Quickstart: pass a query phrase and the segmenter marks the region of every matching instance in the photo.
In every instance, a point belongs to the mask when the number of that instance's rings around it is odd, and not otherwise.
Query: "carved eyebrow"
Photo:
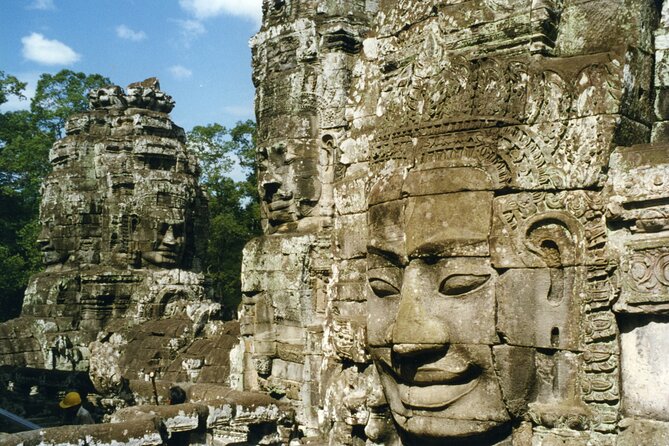
[[[417,247],[409,254],[409,258],[415,258],[436,256],[440,255],[454,243],[445,241],[440,243],[438,242],[434,242],[426,243]]]
[[[393,251],[385,250],[377,247],[373,245],[367,245],[367,252],[381,257],[385,259],[394,265],[398,267],[402,267],[406,265],[407,261],[406,257],[400,254]]]
[[[409,258],[441,257],[445,255],[452,256],[448,254],[455,250],[467,247],[473,247],[482,242],[482,240],[474,239],[459,239],[455,240],[444,240],[425,243],[417,247],[409,254]],[[479,255],[470,256],[469,257],[479,257]]]

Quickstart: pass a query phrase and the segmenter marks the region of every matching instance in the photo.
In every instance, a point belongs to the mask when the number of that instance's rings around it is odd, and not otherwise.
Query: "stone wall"
[[[667,154],[664,110],[666,6],[651,0],[514,0],[309,2],[265,0],[263,28],[252,42],[259,128],[260,195],[264,198],[264,236],[246,246],[243,273],[242,333],[246,352],[246,387],[284,395],[295,404],[305,434],[326,438],[332,444],[441,444],[447,440],[475,444],[660,444],[666,436],[666,366],[664,356],[666,309]]]
[[[323,351],[326,321],[333,316],[328,303],[331,292],[333,256],[332,238],[335,231],[334,184],[341,177],[343,162],[336,151],[337,141],[343,136],[346,125],[344,110],[351,81],[353,66],[361,50],[369,19],[375,8],[369,1],[345,2],[281,1],[267,2],[263,6],[265,19],[261,30],[252,40],[254,76],[258,130],[259,192],[262,202],[262,222],[266,235],[249,243],[245,249],[242,273],[243,298],[240,321],[246,354],[245,388],[262,390],[294,402],[306,436],[320,435],[320,412],[324,361],[343,362],[331,351]]]
[[[105,423],[89,425],[55,427],[11,434],[0,433],[0,444],[7,446],[20,446],[44,444],[65,446],[87,444],[117,446],[122,445],[145,446],[181,445],[283,445],[288,444],[294,435],[294,413],[289,404],[277,402],[263,393],[240,392],[214,385],[193,385],[187,388],[188,403],[165,405],[168,386],[159,386],[157,399],[161,404],[154,404],[152,392],[133,382],[131,386],[137,400],[144,404],[120,409],[107,419]]]

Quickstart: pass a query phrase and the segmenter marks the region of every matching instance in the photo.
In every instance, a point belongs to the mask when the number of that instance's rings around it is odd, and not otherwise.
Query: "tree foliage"
[[[60,138],[64,136],[64,129],[67,118],[73,113],[86,110],[88,106],[87,92],[92,89],[102,87],[111,83],[109,79],[98,74],[87,75],[81,72],[74,72],[70,70],[62,70],[55,75],[43,74],[38,81],[35,95],[31,103],[31,109],[39,129],[50,134],[55,138]]]
[[[0,104],[5,104],[8,100],[9,96],[16,96],[22,99],[26,99],[22,92],[26,89],[27,84],[18,80],[15,76],[9,75],[0,70]]]
[[[30,109],[0,113],[0,272],[0,304],[3,308],[0,319],[7,319],[18,315],[28,277],[40,269],[39,254],[35,243],[39,232],[38,214],[40,185],[50,170],[48,159],[49,149],[55,140],[63,136],[65,121],[70,114],[85,110],[88,104],[86,94],[89,89],[109,84],[109,79],[97,74],[90,75],[63,70],[54,75],[43,74],[38,81],[36,93],[30,104]],[[24,92],[27,85],[13,76],[0,72],[0,104],[8,101],[10,95],[25,99]]]
[[[252,238],[261,233],[259,211],[259,203],[255,185],[256,172],[255,153],[255,123],[249,120],[244,122],[238,122],[232,129],[216,124],[194,127],[188,134],[189,147],[199,158],[202,169],[201,181],[209,196],[210,229],[207,250],[204,260],[208,276],[212,280],[216,294],[230,315],[241,301],[241,287],[240,278],[243,246]],[[242,177],[241,181],[233,179],[233,173],[238,177]]]

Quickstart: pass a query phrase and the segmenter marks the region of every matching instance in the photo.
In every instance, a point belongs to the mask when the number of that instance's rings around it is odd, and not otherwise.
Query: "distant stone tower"
[[[0,364],[51,369],[92,371],[94,381],[103,388],[118,385],[121,376],[134,377],[143,372],[165,370],[177,350],[185,348],[201,330],[210,315],[219,307],[205,297],[203,276],[198,272],[197,243],[205,240],[207,203],[198,181],[199,169],[196,159],[186,150],[184,130],[175,125],[168,116],[174,105],[172,98],[161,91],[156,78],[129,85],[125,92],[119,86],[110,86],[89,92],[91,111],[71,116],[66,125],[66,137],[56,142],[49,155],[53,170],[43,185],[40,212],[41,233],[39,239],[46,270],[31,278],[25,297],[21,317],[0,326],[0,332],[11,332],[18,340],[13,351],[0,355]],[[141,350],[149,347],[137,340],[143,323],[170,320],[172,337],[152,341],[151,351]]]

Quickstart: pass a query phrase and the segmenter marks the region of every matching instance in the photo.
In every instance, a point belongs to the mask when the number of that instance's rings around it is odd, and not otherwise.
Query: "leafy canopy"
[[[199,158],[202,170],[201,181],[209,196],[209,236],[204,261],[208,275],[213,282],[215,292],[230,316],[241,301],[241,285],[240,278],[243,246],[251,239],[261,233],[260,223],[259,202],[256,188],[255,132],[256,126],[252,120],[237,123],[231,130],[219,124],[194,127],[188,134],[189,147]],[[237,181],[232,177],[243,177]]]
[[[67,118],[73,113],[84,111],[88,108],[87,92],[92,89],[101,87],[111,84],[109,79],[98,74],[87,75],[81,72],[77,73],[70,70],[62,70],[55,75],[43,74],[38,81],[35,96],[31,102],[31,111],[36,119],[38,127],[43,131],[51,133],[56,138],[64,137],[64,129]]]

